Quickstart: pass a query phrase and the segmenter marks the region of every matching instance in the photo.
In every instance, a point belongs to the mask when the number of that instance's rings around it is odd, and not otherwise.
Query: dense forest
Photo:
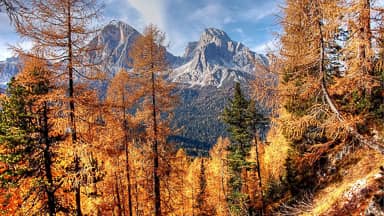
[[[27,3],[17,0],[0,0],[0,6],[5,9],[19,35],[34,41],[33,49],[27,51],[13,47],[23,61],[20,73],[11,80],[5,93],[0,95],[0,215],[206,215],[384,215],[384,8],[376,6],[369,0],[284,0],[279,21],[283,31],[278,34],[279,45],[277,51],[269,53],[269,65],[256,65],[256,78],[249,87],[234,82],[230,97],[214,103],[223,107],[218,118],[226,125],[227,131],[207,153],[196,151],[191,155],[174,143],[180,132],[171,127],[174,112],[187,105],[181,103],[175,83],[167,81],[166,77],[170,70],[166,60],[165,36],[155,25],[149,25],[135,42],[129,54],[133,71],[120,70],[110,82],[104,98],[99,90],[100,83],[105,82],[106,76],[97,64],[85,60],[84,56],[99,48],[87,46],[87,42],[97,32],[96,23],[102,12],[101,2],[94,0],[32,0]],[[196,128],[191,128],[197,136],[211,136]],[[200,101],[201,106],[209,106],[209,101]],[[196,120],[205,119],[197,115]]]

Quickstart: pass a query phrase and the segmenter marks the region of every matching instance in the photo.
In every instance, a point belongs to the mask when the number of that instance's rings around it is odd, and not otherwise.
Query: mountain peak
[[[131,47],[134,42],[141,34],[135,29],[131,26],[121,21],[113,20],[101,29],[101,31],[91,41],[89,45],[91,47],[95,47],[99,48],[89,53],[89,58],[91,62],[97,64],[101,64],[104,66],[104,70],[112,75],[116,72],[122,68],[129,68],[129,64],[130,60],[129,55],[129,51]]]
[[[231,40],[227,34],[222,30],[215,28],[206,28],[200,38],[200,42],[206,43],[215,42],[215,43],[224,42],[224,43]]]
[[[209,28],[204,29],[204,34],[206,34],[218,37],[225,37],[229,39],[229,38],[225,31],[223,31],[223,30],[211,27]]]
[[[260,60],[261,57],[239,42],[231,40],[227,34],[222,30],[214,28],[206,28],[202,34],[199,41],[189,43],[185,50],[184,59],[184,64],[174,69],[171,79],[176,82],[187,84],[194,86],[212,86],[221,87],[229,85],[232,85],[233,81],[244,82],[254,78],[254,72],[255,68],[254,63],[255,59],[265,65],[266,63]]]
[[[107,33],[113,34],[111,35],[112,37],[114,33],[116,38],[117,35],[119,35],[119,37],[124,37],[122,38],[120,39],[124,39],[125,36],[132,35],[130,34],[138,35],[140,34],[136,29],[124,22],[116,20],[111,20],[102,30],[103,33],[109,32]],[[116,39],[115,37],[114,39]]]
[[[108,27],[114,27],[118,28],[123,29],[129,32],[137,32],[137,30],[128,24],[122,21],[116,20],[111,20],[104,28],[104,29]]]

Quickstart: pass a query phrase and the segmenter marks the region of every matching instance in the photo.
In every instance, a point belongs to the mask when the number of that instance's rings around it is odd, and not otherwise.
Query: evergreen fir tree
[[[1,109],[0,116],[0,147],[1,151],[0,156],[0,161],[6,168],[6,170],[0,174],[1,187],[8,187],[17,184],[17,183],[21,176],[27,175],[29,171],[29,166],[25,162],[25,155],[31,152],[32,144],[28,134],[32,132],[34,129],[32,125],[31,119],[26,109],[28,102],[26,99],[26,89],[21,86],[17,85],[15,80],[13,77],[8,85],[7,93],[7,97],[1,99],[0,104]]]
[[[246,156],[250,150],[253,133],[250,132],[250,122],[248,109],[250,102],[246,99],[241,90],[240,84],[236,82],[233,97],[230,101],[228,106],[224,109],[223,116],[223,120],[228,126],[228,130],[230,134],[231,142],[229,148],[228,163],[230,175],[229,184],[230,192],[228,198],[228,204],[231,212],[235,215],[243,215],[247,213],[247,209],[248,195],[242,192],[242,187],[244,183],[244,179],[242,177],[242,171],[250,165],[246,161]]]

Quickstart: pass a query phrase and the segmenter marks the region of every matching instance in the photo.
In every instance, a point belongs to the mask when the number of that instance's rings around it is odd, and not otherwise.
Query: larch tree
[[[353,145],[353,140],[358,140],[360,144],[375,148],[379,146],[374,141],[361,135],[365,130],[369,132],[367,121],[370,117],[377,114],[378,105],[372,105],[372,101],[377,95],[372,98],[372,90],[378,86],[377,78],[372,71],[374,59],[374,53],[372,49],[373,39],[371,28],[371,2],[366,0],[354,1],[326,1],[288,0],[284,10],[284,17],[282,21],[284,32],[281,37],[281,49],[280,54],[282,66],[280,70],[280,90],[282,106],[290,115],[280,119],[283,125],[283,134],[293,144],[287,162],[287,178],[293,192],[298,192],[305,184],[309,188],[323,183],[326,179],[319,177],[324,171],[324,163],[338,161],[331,157],[338,150],[334,146]],[[344,67],[335,67],[336,63]]]
[[[186,215],[194,215],[197,213],[196,204],[196,199],[199,188],[199,180],[197,177],[199,176],[200,164],[200,158],[197,157],[193,159],[193,160],[189,165],[188,169],[186,185],[186,192],[187,202]]]
[[[138,115],[143,115],[143,122],[146,127],[148,136],[151,142],[152,153],[151,151],[153,173],[152,171],[153,181],[153,199],[154,215],[162,215],[161,200],[160,180],[161,172],[159,163],[161,156],[161,152],[166,152],[165,146],[167,137],[170,133],[168,121],[172,116],[172,111],[176,98],[172,93],[174,85],[166,81],[164,76],[168,71],[168,67],[166,59],[166,50],[163,44],[165,39],[164,34],[157,29],[157,27],[150,25],[145,30],[143,36],[138,38],[135,43],[130,54],[132,60],[133,72],[137,77],[137,81],[142,87],[143,95],[142,112]]]
[[[210,204],[208,199],[209,197],[207,189],[207,182],[206,169],[206,165],[204,164],[205,158],[201,158],[200,161],[200,172],[198,176],[199,187],[197,192],[196,199],[195,203],[197,211],[197,216],[208,216],[215,215],[215,210]]]
[[[171,160],[170,165],[172,169],[170,176],[170,183],[169,187],[171,199],[171,205],[174,209],[172,213],[176,215],[186,215],[187,210],[186,208],[187,198],[186,194],[187,182],[187,178],[186,180],[189,164],[189,159],[184,150],[180,148],[175,155]]]
[[[348,33],[345,39],[345,45],[341,51],[345,64],[345,70],[338,74],[333,80],[335,84],[329,85],[331,97],[342,118],[338,120],[345,122],[351,122],[349,130],[360,142],[371,147],[374,142],[364,139],[358,134],[363,134],[372,130],[378,123],[377,119],[383,116],[383,109],[381,105],[384,97],[381,93],[383,88],[382,85],[382,66],[379,53],[382,46],[380,33],[381,31],[382,7],[374,6],[374,2],[367,0],[356,0],[352,1],[348,1],[344,3],[343,13],[347,14],[341,21]],[[350,87],[353,86],[352,93]]]
[[[253,146],[255,150],[253,154],[251,153],[250,155],[254,155],[253,162],[254,160],[253,172],[257,174],[257,179],[258,185],[257,183],[259,201],[261,202],[261,207],[257,208],[260,210],[260,214],[263,215],[264,207],[264,199],[262,182],[261,169],[260,148],[261,138],[260,134],[264,132],[263,130],[266,124],[268,124],[268,119],[263,116],[262,114],[257,111],[256,103],[254,100],[250,100],[247,109],[247,115],[248,117],[247,122],[249,125],[249,132],[253,137]],[[254,197],[257,196],[253,193]],[[255,202],[257,200],[252,200]],[[254,211],[256,211],[256,207],[255,209]],[[249,187],[250,188],[253,186]]]
[[[283,59],[283,65],[285,65],[281,72],[281,82],[280,89],[284,94],[282,106],[292,114],[290,119],[282,119],[284,127],[284,134],[292,143],[295,150],[290,156],[287,164],[288,174],[288,179],[293,193],[300,189],[299,184],[309,187],[314,187],[314,168],[317,163],[316,157],[320,157],[324,149],[330,144],[322,132],[325,130],[323,125],[329,117],[328,112],[328,108],[317,95],[325,93],[323,86],[326,76],[324,64],[325,60],[325,38],[323,34],[323,24],[325,20],[321,17],[323,12],[319,6],[319,1],[294,0],[288,1],[284,10],[285,14],[282,24],[285,31],[281,38],[282,48],[280,53]],[[320,152],[312,152],[303,156],[309,150],[303,147],[309,144],[319,147]],[[297,159],[304,156],[303,160]],[[308,144],[306,140],[310,140]]]
[[[215,207],[216,211],[216,215],[229,215],[229,210],[227,200],[229,191],[228,186],[229,175],[228,171],[228,148],[230,144],[230,139],[226,138],[219,137],[216,143],[209,152],[210,160],[207,166],[207,190],[210,196],[210,203]]]
[[[76,148],[80,148],[77,132],[77,122],[75,104],[79,105],[79,97],[75,89],[75,80],[79,80],[84,77],[95,78],[89,70],[91,65],[84,61],[85,54],[94,48],[85,46],[87,42],[94,31],[91,27],[93,21],[99,16],[101,7],[96,0],[32,0],[27,8],[21,10],[20,22],[17,26],[17,30],[20,35],[34,41],[34,49],[37,49],[44,53],[45,59],[57,66],[56,76],[62,80],[62,82],[67,82],[67,89],[66,100],[64,100],[68,105],[68,112],[66,113],[69,119],[69,123],[66,130],[70,133],[70,143]],[[82,215],[81,206],[81,184],[78,178],[73,183],[73,188],[75,195],[76,215]],[[75,175],[81,170],[80,159],[76,150],[73,154],[74,169]],[[27,52],[26,55],[34,55]]]
[[[122,132],[121,141],[123,143],[125,155],[125,173],[126,175],[128,210],[130,216],[133,215],[132,196],[132,185],[131,178],[132,174],[130,160],[130,148],[129,144],[133,138],[133,132],[135,129],[136,125],[130,124],[132,117],[129,113],[134,105],[138,104],[138,100],[141,96],[140,91],[138,93],[139,86],[135,85],[134,78],[126,71],[122,70],[116,74],[115,77],[111,80],[107,94],[107,104],[111,109],[111,115],[113,116],[110,123],[111,123],[110,128],[113,124],[114,121],[118,123],[117,127]]]

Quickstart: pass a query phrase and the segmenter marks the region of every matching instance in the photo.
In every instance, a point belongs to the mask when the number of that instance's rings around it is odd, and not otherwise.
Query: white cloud
[[[225,24],[232,22],[233,22],[233,18],[231,17],[229,12],[227,8],[223,7],[223,5],[216,3],[212,3],[214,4],[209,4],[203,7],[196,10],[188,16],[188,20],[193,22],[200,23],[204,23],[205,27],[221,27]]]
[[[244,32],[242,28],[235,28],[234,31],[240,34],[244,34]]]
[[[6,44],[7,43],[4,43],[0,42],[0,61],[5,60],[5,59],[13,56],[13,53]]]
[[[277,51],[278,47],[278,43],[277,41],[273,39],[274,40],[270,40],[265,43],[257,45],[251,49],[257,53],[265,54],[272,51],[273,52]]]
[[[144,0],[146,1],[140,0],[127,0],[130,4],[133,7],[141,14],[146,22],[146,24],[152,23],[157,25],[161,28],[166,28],[167,24],[166,12],[167,4],[167,0]]]
[[[278,13],[279,12],[279,8],[277,6],[275,2],[270,2],[270,3],[263,5],[251,8],[250,8],[242,13],[240,15],[240,19],[245,20],[251,22],[256,22],[268,16],[274,15]]]

